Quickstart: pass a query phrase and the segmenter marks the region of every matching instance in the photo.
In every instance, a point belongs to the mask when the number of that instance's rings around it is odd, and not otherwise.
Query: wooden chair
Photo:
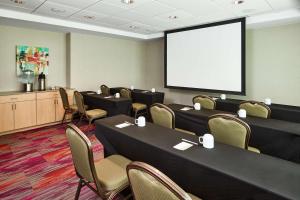
[[[134,117],[137,118],[138,114],[140,115],[145,114],[147,114],[147,105],[145,104],[140,103],[136,102],[134,103],[132,103],[132,109],[134,113]],[[121,97],[127,98],[131,99],[131,91],[128,89],[124,88],[120,90],[120,93]]]
[[[245,109],[247,113],[247,115],[256,117],[265,118],[269,118],[271,114],[271,111],[269,107],[265,104],[261,102],[255,101],[244,101],[240,103],[239,108],[241,109]]]
[[[59,88],[59,92],[62,100],[64,111],[65,109],[63,118],[62,121],[63,124],[65,120],[67,114],[71,114],[71,123],[73,119],[73,115],[78,112],[78,107],[74,104],[71,105],[69,104],[68,95],[65,89],[63,88]]]
[[[158,103],[154,103],[150,108],[150,113],[154,124],[156,124],[164,127],[173,129],[190,134],[195,135],[195,133],[185,130],[177,128],[175,128],[175,115],[173,111],[170,108],[163,104]]]
[[[217,114],[209,117],[208,123],[208,127],[209,131],[214,137],[216,141],[233,146],[244,149],[252,151],[257,153],[261,152],[257,149],[253,147],[248,146],[249,141],[251,133],[251,130],[248,124],[241,120],[231,115],[221,114]]]
[[[80,180],[78,186],[77,191],[75,196],[75,200],[79,199],[80,192],[82,187],[87,186],[104,200],[109,200],[113,199],[117,194],[127,188],[129,184],[126,172],[126,167],[131,161],[123,156],[117,155],[113,155],[103,159],[100,161],[95,163],[94,161],[91,143],[82,131],[73,124],[69,124],[66,130],[66,135],[70,145],[72,157],[76,173]],[[92,186],[91,183],[95,185],[95,187]]]
[[[101,85],[100,88],[102,94],[108,96],[110,95],[110,88],[109,87],[105,85]]]
[[[197,95],[199,96],[195,96],[193,99],[193,104],[198,103],[199,103],[202,105],[200,106],[206,109],[213,109],[211,110],[215,109],[216,105],[216,104],[215,100],[211,97],[206,95]]]
[[[169,178],[157,169],[145,163],[139,162],[131,162],[127,167],[127,173],[130,184],[133,194],[135,200],[199,200],[201,199],[191,194],[188,194]]]
[[[99,109],[86,110],[86,109],[84,105],[84,101],[82,95],[77,91],[74,92],[75,99],[78,109],[78,111],[81,117],[80,116],[80,121],[78,123],[84,119],[85,117],[89,122],[90,125],[93,121],[94,120],[99,118],[106,117],[107,116],[107,112],[105,110]]]

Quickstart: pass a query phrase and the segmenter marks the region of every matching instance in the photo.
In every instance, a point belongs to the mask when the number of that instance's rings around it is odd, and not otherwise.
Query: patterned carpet
[[[65,129],[66,125],[58,125],[49,127],[2,136],[0,136],[0,200],[27,200],[34,199],[39,200],[52,199],[74,199],[78,182],[73,165],[69,145],[65,135]],[[91,132],[95,127],[84,124],[79,128],[88,135],[93,145],[95,161],[100,161],[103,157],[103,146]],[[81,192],[80,199],[88,200],[93,199],[100,199],[88,188],[84,187]]]

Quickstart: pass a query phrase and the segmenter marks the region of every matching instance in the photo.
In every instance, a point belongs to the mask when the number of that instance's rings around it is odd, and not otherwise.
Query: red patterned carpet
[[[69,145],[65,135],[65,129],[66,125],[59,125],[23,132],[2,136],[0,136],[0,200],[27,200],[34,199],[39,200],[52,199],[74,199],[78,182],[73,165]],[[80,129],[85,132],[92,142],[95,160],[100,161],[103,157],[103,146],[91,132],[94,128],[93,126],[89,128],[88,125],[81,125]],[[100,199],[89,188],[84,187],[81,192],[80,199],[88,200],[89,199]]]

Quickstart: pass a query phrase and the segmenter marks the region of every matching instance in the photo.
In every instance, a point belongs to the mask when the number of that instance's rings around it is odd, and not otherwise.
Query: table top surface
[[[247,123],[251,126],[258,126],[264,128],[286,132],[297,135],[300,135],[300,123],[292,122],[283,120],[273,119],[269,118],[269,119],[254,117],[247,116],[246,118],[239,118]],[[225,111],[215,110],[204,109],[198,110],[193,110],[195,109],[185,111],[179,110],[185,107],[189,107],[193,108],[192,106],[188,106],[179,104],[169,104],[168,107],[170,107],[173,111],[178,112],[196,117],[208,118],[210,116],[216,114],[232,114],[238,117],[236,113],[229,112]]]
[[[147,122],[146,127],[138,127],[134,125],[120,129],[120,128],[115,127],[115,125],[128,121],[133,123],[133,118],[123,115],[118,115],[113,117],[99,120],[96,121],[96,126],[104,126],[113,130],[117,134],[123,134],[140,142],[151,145],[155,148],[159,148],[163,150],[187,160],[194,162],[202,166],[212,169],[221,173],[271,192],[286,198],[296,199],[300,197],[300,192],[299,188],[300,182],[300,166],[294,163],[269,156],[255,153],[220,143],[215,143],[215,149],[206,149],[201,146],[194,146],[184,151],[174,149],[173,146],[181,142],[182,138],[197,142],[199,137],[190,135],[171,129],[163,127]]]
[[[90,97],[99,99],[104,100],[118,102],[127,101],[131,101],[131,99],[122,97],[118,98],[117,98],[113,95],[109,95],[109,96],[101,94],[97,94],[96,92],[87,91],[89,92],[81,92],[82,94]]]

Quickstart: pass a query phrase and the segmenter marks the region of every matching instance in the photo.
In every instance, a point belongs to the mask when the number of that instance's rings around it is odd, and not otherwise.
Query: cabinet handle
[[[17,109],[16,104],[14,104],[15,106],[15,111]]]
[[[14,110],[14,104],[12,104],[12,110]]]

